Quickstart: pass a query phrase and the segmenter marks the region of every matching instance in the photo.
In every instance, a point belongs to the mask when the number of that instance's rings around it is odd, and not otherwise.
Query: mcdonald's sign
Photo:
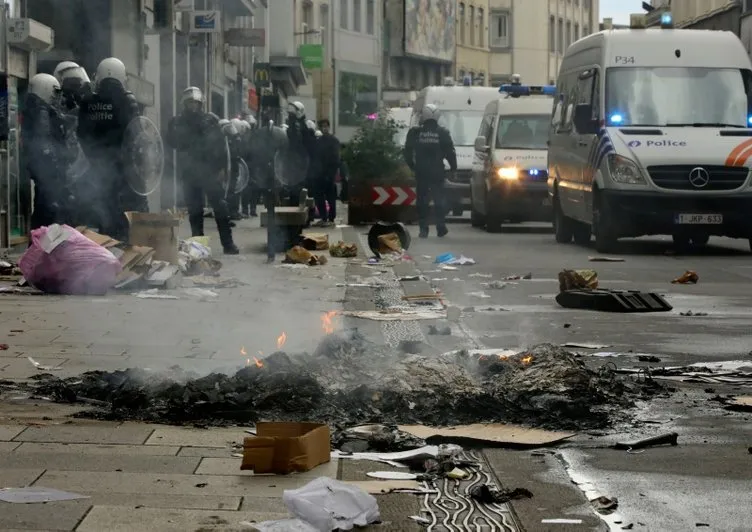
[[[254,65],[253,76],[253,82],[256,88],[265,88],[271,86],[271,68],[269,63],[257,63]]]

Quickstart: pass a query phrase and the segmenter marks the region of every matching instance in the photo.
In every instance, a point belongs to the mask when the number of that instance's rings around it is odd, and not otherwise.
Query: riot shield
[[[247,164],[244,159],[238,157],[237,166],[237,170],[234,182],[234,194],[239,194],[243,192],[250,182],[250,173],[249,168]]]
[[[147,196],[156,190],[160,184],[164,166],[164,149],[160,132],[154,123],[146,117],[140,116],[133,119],[126,128],[123,139],[122,154],[125,176],[130,187],[137,195]]]

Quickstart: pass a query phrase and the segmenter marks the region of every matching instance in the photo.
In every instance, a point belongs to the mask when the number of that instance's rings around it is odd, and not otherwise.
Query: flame
[[[508,360],[508,356],[499,354],[498,357],[500,360],[504,361]]]
[[[530,364],[533,360],[533,356],[531,355],[529,355],[521,359],[523,364]]]
[[[335,315],[337,314],[336,311],[329,311],[322,315],[321,319],[322,323],[322,328],[326,334],[332,334],[334,331],[334,327],[332,321]]]
[[[282,333],[277,339],[277,349],[281,349],[285,344],[287,339],[286,333],[282,331]]]
[[[257,368],[262,368],[264,367],[264,363],[261,360],[254,356],[253,359],[254,362]]]
[[[247,357],[247,352],[244,346],[242,346],[240,350],[240,352],[241,356],[246,357]],[[251,360],[250,358],[246,358],[246,366],[250,366],[251,362]]]

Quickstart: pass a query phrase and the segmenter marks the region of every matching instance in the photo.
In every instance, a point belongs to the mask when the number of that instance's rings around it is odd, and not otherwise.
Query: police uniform
[[[425,120],[420,126],[412,128],[408,133],[404,150],[405,158],[408,165],[415,174],[416,179],[417,205],[420,229],[420,236],[424,237],[428,235],[430,203],[433,199],[435,220],[439,236],[445,235],[447,231],[445,223],[446,204],[445,189],[445,178],[444,159],[449,163],[451,171],[457,171],[457,162],[455,149],[449,130],[439,125],[435,119],[431,118]]]
[[[84,152],[92,166],[91,180],[88,184],[92,189],[92,205],[96,211],[95,217],[99,220],[98,226],[100,230],[116,239],[127,240],[129,224],[124,214],[126,210],[149,211],[146,198],[135,193],[128,184],[121,155],[125,130],[132,120],[140,115],[140,110],[134,95],[124,89],[120,83],[114,80],[106,79],[98,84],[97,91],[82,100],[79,113],[77,133]]]
[[[225,192],[221,179],[226,170],[227,158],[225,136],[220,125],[220,119],[212,113],[199,112],[184,112],[172,119],[169,124],[166,139],[169,146],[177,151],[179,172],[183,183],[185,201],[188,208],[192,236],[204,236],[204,196],[206,196],[213,211],[224,253],[234,254],[238,252],[233,240],[227,203],[224,198]]]

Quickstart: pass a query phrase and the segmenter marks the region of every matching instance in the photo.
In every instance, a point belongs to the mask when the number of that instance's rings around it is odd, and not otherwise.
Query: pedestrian
[[[110,57],[101,61],[96,70],[94,92],[81,101],[77,130],[78,138],[91,166],[87,184],[92,194],[87,202],[94,210],[100,231],[118,240],[127,241],[129,232],[129,223],[124,211],[148,212],[148,204],[145,196],[136,193],[129,184],[125,172],[125,162],[122,155],[126,129],[133,120],[140,116],[140,110],[134,95],[126,89],[126,66],[118,58]]]
[[[37,74],[31,78],[23,112],[22,147],[30,178],[34,183],[33,209],[31,219],[31,229],[66,222],[64,209],[68,194],[66,190],[66,171],[68,156],[64,120],[58,108],[61,95],[61,86],[54,76],[47,74]]]
[[[430,203],[433,199],[433,209],[438,236],[443,238],[448,232],[445,222],[446,207],[444,159],[448,162],[452,173],[457,172],[457,161],[454,143],[448,130],[437,123],[441,112],[435,104],[427,104],[422,109],[420,125],[410,129],[407,136],[404,153],[407,164],[415,174],[417,189],[417,206],[420,226],[419,237],[426,238],[429,233],[429,219]]]
[[[237,255],[240,251],[234,243],[227,204],[224,200],[225,189],[223,185],[227,177],[227,151],[224,134],[217,116],[204,110],[205,100],[202,91],[196,87],[188,87],[182,93],[180,114],[170,120],[166,137],[168,147],[177,151],[179,169],[184,191],[184,196],[188,210],[192,236],[204,236],[204,197],[206,196],[213,211],[224,253],[230,255]]]
[[[314,195],[320,216],[324,225],[333,225],[336,216],[337,187],[336,183],[337,175],[341,165],[341,146],[339,140],[331,133],[329,119],[323,119],[318,122],[321,134],[317,142],[317,146],[319,169],[318,178],[314,186]]]

